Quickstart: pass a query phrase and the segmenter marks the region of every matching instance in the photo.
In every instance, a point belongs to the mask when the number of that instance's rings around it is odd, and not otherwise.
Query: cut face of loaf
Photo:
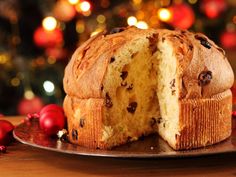
[[[107,149],[136,140],[140,137],[153,133],[158,133],[173,148],[177,150],[200,147],[219,142],[230,136],[231,128],[232,95],[229,89],[233,82],[233,74],[230,66],[219,48],[211,41],[202,35],[198,35],[184,31],[152,30],[142,30],[131,28],[120,33],[91,39],[76,51],[65,71],[64,86],[67,95],[64,101],[64,109],[68,119],[69,140],[73,143],[92,148]],[[107,47],[101,48],[100,43]],[[221,68],[217,68],[220,63]],[[222,74],[226,77],[222,79]]]

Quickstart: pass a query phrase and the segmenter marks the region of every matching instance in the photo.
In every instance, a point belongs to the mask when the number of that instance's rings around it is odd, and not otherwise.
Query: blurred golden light
[[[73,5],[77,4],[79,1],[80,0],[68,0],[69,3]]]
[[[11,85],[16,87],[19,86],[20,82],[20,79],[16,77],[12,78],[10,82],[11,82]]]
[[[32,99],[34,96],[34,92],[33,94],[32,90],[26,90],[24,94],[24,97],[27,99]]]
[[[84,21],[80,20],[78,22],[77,20],[76,27],[76,31],[79,33],[83,33],[85,29]]]
[[[142,29],[148,29],[148,27],[147,23],[143,21],[139,21],[138,23],[137,21],[136,27]]]
[[[0,64],[5,64],[9,59],[9,55],[5,54],[0,54]]]
[[[135,4],[139,4],[143,1],[141,0],[133,0],[133,3]]]
[[[158,11],[158,16],[160,20],[166,22],[170,20],[171,18],[171,13],[169,9],[165,8],[160,8]]]
[[[42,25],[45,30],[52,31],[56,28],[57,24],[57,20],[53,17],[51,16],[47,16],[49,17],[44,18],[42,22]]]
[[[98,23],[104,23],[106,21],[106,17],[104,15],[100,14],[101,15],[98,15],[96,19]]]
[[[94,36],[103,31],[105,29],[103,28],[98,28],[90,34],[90,37]]]
[[[129,26],[136,25],[137,24],[137,20],[136,17],[132,16],[130,16],[129,18],[128,16],[127,22]]]
[[[86,12],[90,10],[91,6],[89,2],[85,1],[84,1],[80,3],[79,6],[81,10],[81,11]]]
[[[47,62],[50,64],[55,64],[56,62],[56,58],[52,57],[48,57]]]
[[[189,0],[187,1],[191,4],[193,4],[197,3],[197,0]]]

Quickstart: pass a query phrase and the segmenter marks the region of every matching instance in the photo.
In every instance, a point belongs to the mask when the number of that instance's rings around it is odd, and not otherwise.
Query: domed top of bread
[[[193,33],[188,31],[178,30],[170,31],[172,30],[152,29],[143,30],[135,27],[130,27],[126,28],[117,28],[113,30],[114,34],[107,34],[104,32],[92,37],[77,49],[65,69],[64,81],[64,89],[67,94],[81,99],[86,98],[102,98],[101,90],[102,84],[108,65],[114,59],[113,57],[117,51],[128,45],[133,41],[141,37],[148,38],[153,51],[153,53],[158,52],[157,43],[162,42],[168,42],[172,48],[173,47],[175,56],[177,59],[178,73],[181,84],[180,85],[180,98],[195,98],[210,97],[218,93],[220,93],[228,89],[232,86],[234,79],[234,75],[231,67],[225,55],[224,51],[204,35],[199,33]]]

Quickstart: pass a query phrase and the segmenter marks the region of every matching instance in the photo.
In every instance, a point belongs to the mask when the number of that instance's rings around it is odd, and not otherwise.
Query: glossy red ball
[[[58,131],[64,128],[65,126],[65,117],[63,113],[59,111],[50,111],[48,112],[44,112],[42,115],[41,114],[39,119],[40,127],[46,134],[51,136],[52,135],[56,135]]]
[[[44,113],[53,112],[62,112],[60,113],[64,114],[63,108],[55,104],[49,104],[45,106],[41,109],[41,110],[39,114],[41,117]]]
[[[14,139],[12,135],[12,130],[13,132],[14,126],[8,121],[4,120],[0,120],[0,145],[6,145],[10,144],[13,140]]]

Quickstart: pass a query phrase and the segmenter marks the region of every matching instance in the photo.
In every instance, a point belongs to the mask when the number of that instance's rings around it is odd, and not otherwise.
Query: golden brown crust
[[[198,33],[193,33],[186,31],[154,30],[155,29],[141,30],[134,27],[128,27],[126,30],[116,34],[108,35],[101,33],[91,38],[76,50],[65,70],[65,74],[63,82],[65,91],[68,95],[75,96],[78,98],[101,98],[101,89],[102,83],[109,61],[118,48],[122,47],[126,43],[137,38],[141,35],[145,35],[150,34],[150,36],[154,33],[159,33],[158,38],[163,41],[166,40],[170,41],[173,45],[175,50],[179,65],[179,73],[182,84],[181,89],[181,98],[199,98],[203,97],[206,98],[229,89],[232,85],[234,80],[234,75],[231,67],[224,54],[224,51],[218,47],[215,43],[202,34]],[[213,74],[210,83],[203,86],[199,84],[199,75],[204,71],[209,71]],[[209,43],[208,46],[202,44],[202,41]]]
[[[181,84],[180,85],[180,99],[187,98],[191,99],[194,98],[208,98],[218,93],[223,92],[228,89],[233,85],[234,79],[234,75],[231,67],[224,53],[223,49],[221,49],[212,41],[204,35],[199,33],[193,33],[186,31],[176,31],[162,30],[159,35],[161,40],[167,40],[171,42],[174,47],[178,62],[178,70]],[[209,83],[201,84],[199,80],[200,74],[207,71],[212,73],[211,74],[212,79],[210,79]]]
[[[109,62],[111,58],[117,50],[121,47],[126,43],[137,38],[141,35],[152,34],[155,30],[141,30],[135,27],[128,27],[125,31],[118,33],[107,35],[105,33],[101,33],[91,38],[78,48],[73,55],[71,60],[67,66],[66,65],[65,72],[63,82],[64,89],[67,94],[71,96],[75,96],[78,98],[101,98],[101,88],[103,79]]]
[[[191,149],[201,147],[219,142],[227,138],[231,135],[231,122],[232,100],[232,94],[230,90],[225,91],[219,94],[215,95],[208,99],[188,99],[180,100],[180,134],[175,136],[177,140],[176,144],[171,146],[176,150]]]
[[[69,139],[72,143],[81,145],[82,146],[91,148],[95,149],[97,148],[101,148],[103,149],[105,145],[100,141],[102,136],[102,115],[103,103],[103,99],[79,99],[72,97],[66,96],[65,100],[64,101],[64,109],[68,119],[68,127]]]

